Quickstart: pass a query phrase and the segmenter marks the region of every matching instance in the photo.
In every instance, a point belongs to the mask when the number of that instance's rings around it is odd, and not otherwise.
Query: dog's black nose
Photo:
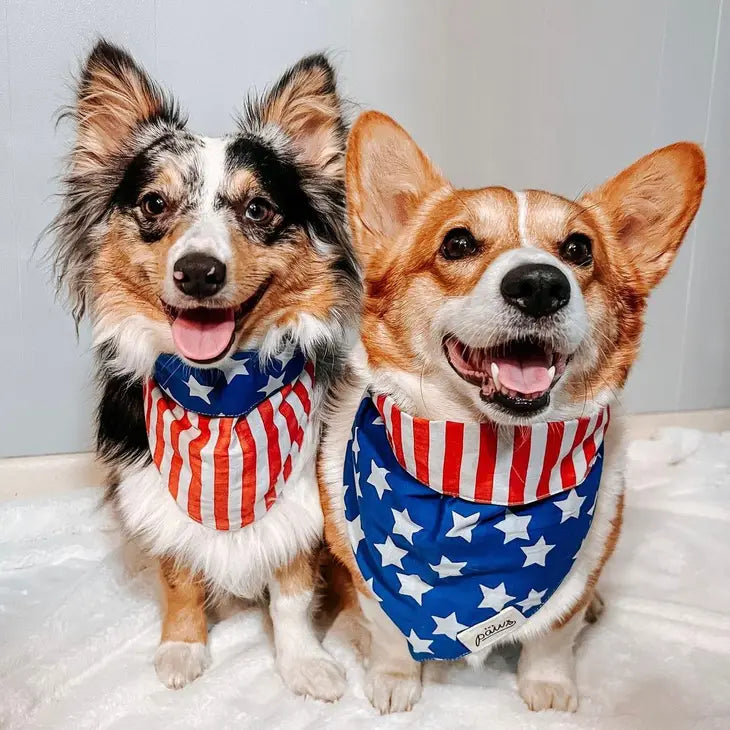
[[[181,257],[174,265],[173,277],[176,285],[183,293],[198,299],[202,299],[211,296],[219,291],[224,286],[226,278],[226,265],[214,257],[200,253],[192,253]]]
[[[537,318],[555,313],[567,304],[570,298],[570,282],[563,272],[553,265],[541,263],[520,265],[509,271],[504,277],[501,284],[501,292],[505,300],[529,316]]]

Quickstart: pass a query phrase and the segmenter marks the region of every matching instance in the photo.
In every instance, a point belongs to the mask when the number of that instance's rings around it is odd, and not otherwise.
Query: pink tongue
[[[501,385],[508,389],[524,394],[546,391],[551,383],[551,379],[543,359],[533,358],[528,358],[520,360],[505,358],[494,358],[499,370],[498,377]]]
[[[235,328],[234,313],[232,309],[197,309],[180,312],[172,324],[172,333],[174,342],[181,353],[187,358],[197,361],[213,360],[222,355],[229,346]]]

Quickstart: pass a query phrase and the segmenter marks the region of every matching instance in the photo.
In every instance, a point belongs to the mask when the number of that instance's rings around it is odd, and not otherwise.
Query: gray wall
[[[723,0],[555,0],[512,2],[505,0],[256,1],[130,0],[0,0],[0,290],[5,304],[0,308],[0,456],[84,450],[90,446],[92,398],[88,331],[76,341],[71,319],[55,304],[47,274],[32,256],[33,241],[57,208],[53,195],[69,130],[54,130],[53,113],[70,99],[68,79],[97,33],[128,46],[143,64],[180,97],[196,129],[214,135],[230,128],[231,113],[251,85],[262,87],[304,52],[333,49],[345,91],[363,106],[381,108],[402,122],[457,184],[549,188],[572,197],[656,147],[685,137],[705,143],[709,161],[709,183],[703,207],[671,274],[652,299],[642,355],[628,388],[628,403],[635,412],[730,407],[730,297],[726,280],[730,265],[727,206],[730,179],[730,7],[723,12]]]

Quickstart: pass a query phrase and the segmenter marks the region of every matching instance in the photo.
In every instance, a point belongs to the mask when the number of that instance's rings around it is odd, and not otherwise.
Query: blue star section
[[[508,507],[477,503],[442,495],[417,481],[401,467],[390,447],[382,420],[371,398],[366,395],[359,408],[348,445],[344,466],[345,508],[348,530],[360,571],[387,614],[407,639],[411,654],[417,660],[453,660],[468,653],[468,648],[457,639],[457,633],[491,618],[510,605],[527,618],[537,612],[565,579],[589,529],[602,470],[602,447],[584,483],[569,491],[523,506]]]
[[[195,368],[188,365],[175,355],[165,354],[159,356],[155,364],[154,379],[169,396],[186,409],[202,415],[236,417],[245,416],[266,398],[296,380],[303,372],[306,361],[302,351],[291,349],[264,363],[260,361],[258,351],[240,351],[232,355],[232,361],[220,368]]]

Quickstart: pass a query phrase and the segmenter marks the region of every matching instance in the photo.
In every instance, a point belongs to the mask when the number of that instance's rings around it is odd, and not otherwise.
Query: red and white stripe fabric
[[[528,426],[505,427],[489,423],[438,422],[411,416],[398,408],[391,397],[376,394],[373,399],[384,422],[389,441],[400,465],[421,483],[441,493],[475,502],[509,506],[528,504],[577,486],[583,482],[595,460],[609,422],[610,413],[608,408],[591,417],[562,422],[538,423]]]
[[[314,366],[308,362],[300,378],[265,399],[244,417],[212,417],[189,411],[167,395],[152,378],[144,384],[145,415],[151,454],[164,482],[179,506],[194,520],[208,527],[220,530],[237,530],[251,523],[270,509],[290,475],[310,416],[314,379]]]

